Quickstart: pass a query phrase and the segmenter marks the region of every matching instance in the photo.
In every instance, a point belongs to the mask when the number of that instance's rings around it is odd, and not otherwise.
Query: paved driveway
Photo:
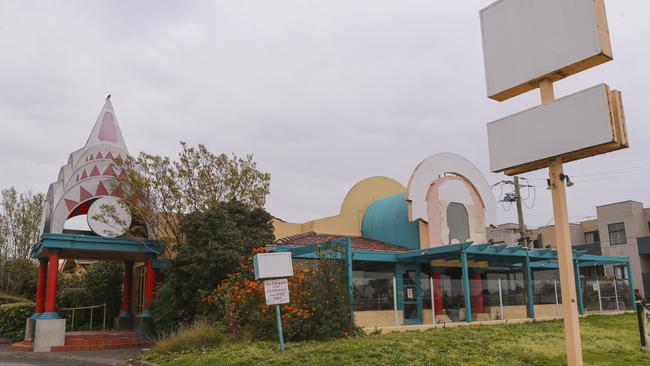
[[[123,349],[92,351],[84,351],[53,353],[43,353],[21,352],[10,350],[7,345],[0,345],[0,366],[65,366],[100,365],[124,365],[130,359],[144,351],[141,349]]]

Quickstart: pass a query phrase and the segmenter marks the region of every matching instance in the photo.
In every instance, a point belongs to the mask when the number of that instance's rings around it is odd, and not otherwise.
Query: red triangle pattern
[[[107,155],[104,157],[107,159],[113,159],[113,156],[111,152],[109,151]]]
[[[85,170],[84,170],[80,178],[80,179],[84,179],[88,177],[88,176]]]
[[[117,186],[117,188],[115,188],[111,194],[111,196],[119,197],[122,198],[124,193],[121,186]]]
[[[101,153],[102,152],[98,152],[96,156],[95,155],[95,159],[103,159],[103,157]]]
[[[69,212],[73,210],[78,204],[78,202],[67,199],[64,199],[67,208]]]
[[[95,196],[107,196],[109,195],[105,187],[101,181],[98,185]]]
[[[113,165],[109,165],[102,174],[102,175],[107,176],[112,176],[116,177],[117,175],[113,169],[112,166]]]
[[[88,160],[91,161],[89,160],[94,160],[93,154],[91,154]]]
[[[92,197],[93,197],[93,195],[85,189],[82,187],[80,187],[80,201],[84,201]]]
[[[123,179],[127,179],[127,175],[125,169],[122,169],[119,175],[119,178]]]
[[[94,176],[99,176],[100,174],[98,167],[95,165],[91,171],[90,175],[91,177]]]

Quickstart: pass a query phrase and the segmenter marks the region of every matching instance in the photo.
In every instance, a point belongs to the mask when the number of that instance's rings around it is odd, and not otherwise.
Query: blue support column
[[[353,254],[352,247],[352,242],[351,238],[347,237],[346,240],[345,256],[348,281],[348,285],[349,305],[350,316],[351,320],[351,324],[354,325],[354,309],[353,286],[353,268],[352,263],[353,263],[352,259]]]
[[[632,309],[636,311],[636,301],[634,293],[634,283],[633,276],[631,268],[631,264],[628,257],[627,267],[628,281],[629,288],[629,292]]]
[[[583,294],[581,281],[580,270],[579,260],[575,259],[577,260],[574,260],[574,270],[575,274],[576,290],[577,302],[578,310],[581,315],[584,314],[584,309]]]
[[[526,295],[527,314],[528,318],[534,318],[534,305],[533,292],[532,273],[530,265],[530,260],[528,256],[526,256],[523,264],[524,276],[526,292],[527,296]]]
[[[467,253],[463,250],[460,255],[461,259],[462,278],[462,282],[464,290],[464,298],[466,314],[466,322],[472,322],[472,314],[470,293],[469,276],[467,257]]]

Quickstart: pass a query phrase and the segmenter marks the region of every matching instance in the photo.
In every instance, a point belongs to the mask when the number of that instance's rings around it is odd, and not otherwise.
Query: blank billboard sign
[[[488,130],[491,170],[495,172],[502,172],[513,175],[546,167],[550,159],[561,157],[564,162],[571,161],[627,147],[627,140],[620,93],[616,91],[610,92],[606,84],[601,84],[588,89],[489,123]]]
[[[612,54],[604,4],[604,0],[500,0],[481,10],[480,13],[487,92],[489,98],[501,101],[537,88],[539,80],[546,78],[555,81],[611,60]]]

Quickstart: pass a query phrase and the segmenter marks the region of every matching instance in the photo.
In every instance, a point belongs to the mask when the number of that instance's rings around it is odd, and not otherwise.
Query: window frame
[[[626,231],[624,222],[619,222],[617,223],[612,223],[608,224],[608,233],[610,245],[620,245],[627,244]],[[618,225],[621,225],[622,229],[613,230],[613,226],[614,227]],[[615,234],[615,240],[612,239],[614,238],[613,234]],[[622,232],[622,237],[620,236]]]

